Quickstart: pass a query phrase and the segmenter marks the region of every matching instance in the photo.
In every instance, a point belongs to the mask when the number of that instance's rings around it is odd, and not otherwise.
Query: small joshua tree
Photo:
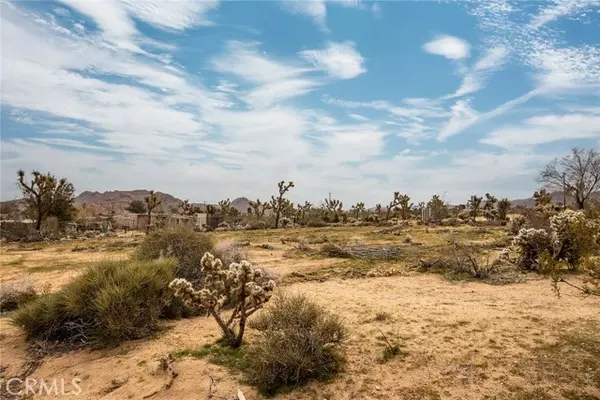
[[[535,204],[537,208],[542,208],[551,204],[552,204],[552,197],[550,193],[548,193],[546,189],[542,189],[534,192],[533,197],[535,201]]]
[[[181,206],[183,215],[188,215],[192,216],[196,214],[199,214],[201,211],[200,207],[192,204],[186,199],[179,205]]]
[[[259,198],[255,201],[250,201],[249,204],[252,209],[253,210],[257,220],[260,220],[263,216],[264,218],[265,211],[271,208],[271,207],[270,203],[266,202],[261,202]]]
[[[403,195],[399,197],[400,202],[399,207],[400,205],[400,215],[403,220],[408,220],[410,217],[410,213],[414,203],[410,203],[410,197],[407,195]]]
[[[158,207],[162,204],[162,200],[158,199],[157,194],[153,191],[155,190],[150,190],[149,196],[145,196],[144,200],[146,204],[148,219],[148,224],[146,228],[146,233],[149,233],[150,228],[151,224],[151,214],[154,209]]]
[[[311,202],[305,201],[304,205],[298,204],[297,203],[296,210],[296,215],[297,221],[304,222],[305,217],[307,212],[310,212],[313,206]]]
[[[432,219],[436,221],[441,221],[446,216],[447,212],[447,206],[443,199],[438,195],[434,195],[427,205],[430,210]]]
[[[339,221],[340,216],[343,211],[343,204],[340,200],[332,199],[331,200],[326,198],[325,201],[325,207],[332,217],[331,220],[335,222]]]
[[[190,282],[181,278],[173,280],[169,286],[174,291],[174,295],[190,307],[207,310],[216,321],[222,331],[224,336],[231,347],[236,348],[241,345],[248,317],[261,308],[270,300],[276,284],[272,280],[262,283],[264,274],[261,269],[255,269],[250,262],[244,260],[239,263],[231,263],[228,267],[224,266],[220,259],[207,252],[201,260],[201,269],[204,276],[204,287],[197,291]],[[223,315],[222,308],[226,303],[234,307],[228,319]]]
[[[231,203],[229,198],[225,199],[227,200],[222,200],[218,202],[219,208],[220,213],[222,214],[224,218],[228,216],[230,214],[231,210]]]
[[[275,228],[279,228],[279,221],[283,210],[287,205],[283,196],[293,187],[294,187],[294,183],[290,180],[286,185],[285,181],[280,181],[278,184],[279,197],[272,196],[271,199],[270,204],[275,213],[276,218],[275,221]]]
[[[385,220],[388,221],[391,213],[392,209],[400,204],[401,204],[402,198],[403,196],[399,193],[401,192],[394,192],[394,196],[392,201],[388,204],[386,214]]]
[[[476,218],[479,214],[480,207],[482,202],[483,198],[479,196],[473,195],[468,202],[467,205],[469,207],[471,216],[472,218]]]
[[[502,198],[498,203],[497,208],[498,214],[498,218],[503,221],[506,221],[507,219],[508,212],[510,208],[511,204],[510,200],[507,198]]]
[[[358,219],[361,213],[363,213],[365,210],[365,204],[362,202],[358,202],[358,203],[352,206],[350,210],[354,215],[354,217]]]

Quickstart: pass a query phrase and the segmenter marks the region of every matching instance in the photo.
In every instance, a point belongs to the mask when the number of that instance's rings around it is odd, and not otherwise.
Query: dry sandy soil
[[[330,382],[314,382],[290,392],[277,395],[276,399],[403,399],[407,400],[430,399],[540,399],[600,399],[600,299],[594,298],[582,299],[566,287],[560,299],[551,291],[549,282],[533,274],[519,276],[521,282],[503,285],[451,280],[441,275],[417,272],[412,268],[420,258],[431,258],[447,252],[447,241],[451,236],[480,245],[483,250],[496,251],[508,242],[504,228],[436,228],[410,227],[396,233],[374,233],[375,227],[215,233],[216,240],[250,241],[246,248],[252,261],[280,276],[279,290],[288,293],[302,293],[344,318],[351,333],[346,370]],[[212,378],[215,399],[229,399],[241,389],[247,399],[261,399],[256,391],[242,383],[242,378],[201,358],[185,357],[176,360],[174,367],[179,375],[168,390],[160,390],[168,377],[158,369],[158,358],[175,351],[197,349],[218,339],[219,331],[212,319],[198,318],[166,322],[167,330],[151,339],[129,342],[108,350],[78,350],[46,356],[31,376],[38,378],[81,378],[82,399],[141,399],[159,390],[151,399],[206,399]],[[54,291],[92,262],[105,258],[126,258],[141,236],[110,239],[6,246],[0,251],[1,283],[30,279],[39,289],[49,283]],[[323,238],[346,243],[387,243],[400,245],[406,257],[400,262],[361,262],[326,257],[299,251],[293,239],[299,235],[314,243]],[[24,337],[6,315],[0,318],[1,364],[4,376],[19,375],[30,359]],[[401,346],[401,354],[386,362],[381,361],[385,345],[382,335]],[[259,244],[271,242],[276,249],[261,249]],[[408,234],[412,243],[404,242]],[[310,244],[317,250],[321,244]]]

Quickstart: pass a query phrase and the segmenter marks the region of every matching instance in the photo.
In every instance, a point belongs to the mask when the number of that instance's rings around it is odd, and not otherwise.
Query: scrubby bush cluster
[[[593,254],[598,248],[598,238],[600,227],[596,221],[586,218],[582,211],[575,211],[567,209],[549,218],[550,229],[522,228],[513,240],[513,245],[518,251],[518,264],[524,269],[535,270],[539,269],[540,258],[545,252],[557,262],[563,262],[571,269],[577,269],[583,259]]]
[[[201,273],[204,277],[202,289],[195,289],[191,282],[181,278],[173,280],[168,286],[174,291],[175,296],[191,307],[207,310],[215,319],[231,347],[239,347],[242,342],[247,318],[263,306],[271,297],[275,284],[273,280],[261,282],[263,275],[262,270],[254,268],[248,261],[244,260],[239,263],[232,263],[228,266],[224,266],[221,260],[207,252],[202,258],[200,265]],[[234,309],[228,319],[221,313],[225,304],[229,304]]]
[[[172,258],[158,261],[119,261],[103,262],[88,270],[58,292],[45,294],[21,308],[13,318],[13,323],[22,328],[26,332],[28,339],[35,339],[65,342],[75,345],[106,345],[115,344],[125,340],[141,338],[157,330],[159,319],[169,307],[173,297],[167,286],[174,276],[176,262]]]
[[[553,237],[554,247],[554,254],[556,259],[565,261],[568,265],[574,268],[578,265],[582,258],[590,254],[597,245],[597,240],[600,230],[600,225],[596,222],[586,218],[584,212],[580,211],[573,211],[567,209],[559,214],[550,218],[550,224]]]
[[[172,257],[177,258],[177,265],[175,269],[175,276],[186,279],[194,283],[200,282],[202,278],[201,270],[198,267],[204,254],[213,249],[213,242],[209,235],[201,233],[189,232],[182,230],[161,230],[159,231],[151,232],[137,248],[134,253],[133,257],[137,260],[146,261]]]
[[[348,333],[342,321],[336,316],[329,313],[303,296],[281,297],[268,311],[257,316],[251,323],[251,327],[258,331],[259,335],[249,348],[249,366],[247,375],[250,382],[258,386],[263,392],[272,393],[284,386],[296,386],[312,379],[320,379],[329,377],[342,369],[345,362],[344,351]]]

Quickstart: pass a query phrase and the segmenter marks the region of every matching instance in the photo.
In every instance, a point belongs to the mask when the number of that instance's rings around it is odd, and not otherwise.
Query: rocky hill
[[[140,189],[139,190],[123,191],[117,191],[97,192],[85,191],[75,197],[75,204],[81,205],[86,204],[86,206],[92,207],[104,213],[109,213],[114,212],[118,214],[123,213],[133,200],[144,201],[145,197],[149,196],[151,191]],[[157,196],[162,202],[160,208],[168,213],[172,208],[178,208],[181,202],[181,200],[169,194],[160,192],[156,192]]]

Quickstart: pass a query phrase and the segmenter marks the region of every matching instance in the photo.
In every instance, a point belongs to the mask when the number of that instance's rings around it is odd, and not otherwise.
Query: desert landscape
[[[536,274],[511,270],[501,271],[484,281],[442,269],[434,273],[422,270],[422,264],[451,252],[451,241],[460,241],[475,246],[481,254],[493,257],[511,241],[506,227],[471,226],[465,225],[454,227],[418,225],[411,223],[384,228],[371,226],[357,227],[293,228],[270,230],[213,232],[215,242],[240,249],[252,263],[277,276],[277,291],[304,295],[342,318],[348,329],[347,362],[344,370],[333,380],[311,382],[290,392],[276,394],[281,399],[592,399],[600,397],[600,332],[598,328],[600,302],[594,296],[582,298],[576,290],[564,288],[559,299],[552,291],[549,280]],[[198,353],[205,346],[214,344],[220,337],[219,327],[207,316],[165,322],[162,330],[152,338],[124,342],[118,346],[100,350],[78,349],[40,354],[41,349],[31,349],[21,331],[10,323],[10,313],[0,318],[3,377],[18,376],[29,367],[33,378],[80,378],[82,394],[89,399],[139,399],[158,391],[151,397],[158,399],[232,398],[240,389],[247,400],[263,398],[254,388],[244,383],[244,378],[226,365],[216,365],[209,354]],[[145,236],[137,231],[110,238],[3,245],[1,256],[3,285],[28,280],[39,290],[57,291],[95,262],[104,259],[127,259]],[[322,250],[323,243],[366,246],[397,246],[400,258],[391,260],[330,257]],[[173,366],[178,375],[169,389],[161,389],[169,377],[158,368],[160,358],[169,354],[177,354]],[[398,345],[398,353],[386,359],[386,347]],[[253,333],[250,329],[247,340],[251,341]]]
[[[0,0],[0,400],[600,400],[600,0],[471,0],[455,1],[311,0],[240,1],[202,0]]]

